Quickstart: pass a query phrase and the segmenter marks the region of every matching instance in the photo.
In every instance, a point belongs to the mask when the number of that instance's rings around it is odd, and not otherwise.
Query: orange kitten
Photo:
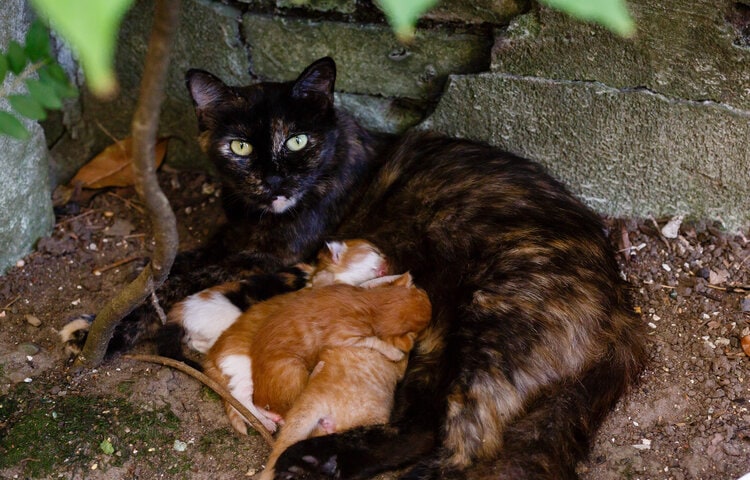
[[[403,376],[407,362],[406,356],[398,362],[394,362],[372,349],[357,347],[337,347],[323,350],[320,354],[320,360],[301,394],[287,414],[264,470],[258,480],[272,480],[274,476],[274,466],[279,456],[292,444],[310,437],[328,434],[359,426],[381,424],[388,421],[393,402],[394,391],[397,383]],[[406,352],[412,348],[415,335],[401,336],[399,348]],[[426,317],[429,318],[429,311],[425,311]]]
[[[414,335],[425,328],[430,319],[430,304],[425,293],[412,284],[411,277],[407,272],[391,283],[370,288],[363,288],[342,284],[306,289],[278,296],[255,305],[242,315],[222,334],[208,353],[204,363],[205,373],[223,385],[227,385],[231,393],[253,413],[265,416],[260,418],[269,430],[274,431],[275,425],[290,408],[305,387],[323,349],[335,347],[362,347],[370,349],[392,362],[402,361],[408,351],[403,349],[404,341],[410,348]],[[228,416],[233,427],[241,433],[247,432],[244,422],[231,406],[226,405]]]
[[[168,325],[177,325],[184,329],[183,342],[192,349],[201,353],[206,353],[222,332],[228,328],[242,313],[246,306],[235,300],[238,293],[253,293],[241,291],[247,288],[250,282],[230,282],[209,288],[189,296],[175,305],[168,314]],[[316,287],[340,283],[357,285],[388,273],[388,264],[382,253],[372,244],[364,240],[355,239],[351,240],[326,242],[326,247],[319,252],[316,266],[301,264],[297,265],[298,269],[309,276],[307,285]],[[274,293],[282,293],[294,290],[293,286],[297,279],[281,273],[271,276],[278,284]],[[268,282],[269,278],[263,278],[262,282]],[[253,287],[258,282],[252,282]]]

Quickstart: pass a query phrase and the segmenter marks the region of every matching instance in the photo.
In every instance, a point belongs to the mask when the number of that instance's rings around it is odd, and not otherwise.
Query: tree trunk
[[[102,361],[115,328],[120,320],[146,299],[166,279],[177,252],[178,238],[174,213],[158,184],[154,154],[161,105],[163,100],[171,46],[179,20],[180,0],[157,0],[137,107],[132,123],[133,159],[136,191],[146,207],[154,232],[155,248],[150,262],[137,278],[114,297],[101,309],[91,327],[83,350],[76,360],[76,365],[90,368],[98,366]]]

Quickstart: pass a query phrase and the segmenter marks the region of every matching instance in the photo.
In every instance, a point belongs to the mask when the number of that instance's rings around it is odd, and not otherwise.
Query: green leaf
[[[31,79],[26,81],[27,88],[30,94],[39,104],[48,109],[60,109],[62,106],[62,102],[60,97],[54,87],[38,80]]]
[[[29,132],[20,121],[8,112],[0,111],[0,133],[5,134],[23,141],[29,137]]]
[[[11,72],[17,75],[22,72],[27,62],[27,58],[23,48],[17,41],[11,41],[8,46],[8,51],[7,55],[8,65]]]
[[[112,444],[110,439],[109,438],[102,441],[99,446],[103,453],[108,454],[106,455],[111,455],[113,454],[115,450],[113,445]]]
[[[399,39],[403,41],[410,41],[414,36],[415,30],[415,26],[420,16],[438,3],[438,0],[376,0],[376,2],[385,15]]]
[[[96,95],[104,97],[113,95],[118,88],[113,66],[115,50],[119,27],[123,17],[134,0],[30,0],[35,8],[65,40],[77,54],[87,79],[88,86]]]
[[[635,31],[635,24],[628,11],[624,0],[540,0],[542,3],[567,13],[572,16],[582,20],[596,22],[608,28],[619,35],[627,37],[632,35]]]
[[[42,68],[38,72],[40,82],[54,89],[58,96],[62,98],[74,98],[79,94],[76,88],[70,84],[64,71],[58,64],[52,64]]]
[[[23,95],[11,95],[7,97],[13,109],[18,113],[33,120],[44,120],[47,116],[43,107],[35,100],[31,96]]]
[[[9,65],[8,64],[7,57],[1,53],[0,54],[0,85],[3,82],[7,73]]]
[[[51,57],[50,50],[49,32],[42,22],[38,20],[35,20],[27,33],[25,41],[25,53],[32,62],[35,62],[46,59]]]

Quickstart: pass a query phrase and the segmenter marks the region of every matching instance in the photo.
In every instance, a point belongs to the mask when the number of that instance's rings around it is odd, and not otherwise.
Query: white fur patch
[[[67,342],[74,339],[74,334],[79,331],[88,331],[90,327],[91,322],[83,318],[78,318],[71,321],[64,326],[58,333],[63,343]]]
[[[183,310],[183,326],[186,332],[185,343],[191,348],[202,353],[206,353],[226,329],[235,322],[242,312],[223,295],[217,292],[211,292],[207,295],[205,291],[190,296],[182,302]]]
[[[274,432],[277,428],[276,423],[268,418],[266,414],[255,406],[252,400],[253,395],[252,364],[250,357],[245,355],[235,354],[222,358],[218,365],[223,374],[229,378],[229,382],[228,386],[230,393],[258,419],[269,431]]]
[[[292,207],[296,204],[297,200],[295,197],[288,198],[288,197],[279,195],[272,201],[271,206],[272,210],[276,213],[281,213]]]
[[[383,260],[382,256],[375,252],[368,252],[364,257],[359,259],[348,266],[345,270],[334,273],[335,283],[342,283],[356,286],[382,275],[383,264]]]

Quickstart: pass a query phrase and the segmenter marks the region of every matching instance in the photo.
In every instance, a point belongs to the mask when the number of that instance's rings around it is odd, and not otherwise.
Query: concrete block
[[[617,89],[595,82],[563,81],[506,74],[483,74],[451,77],[447,90],[433,114],[422,126],[456,136],[486,141],[508,151],[540,161],[556,176],[569,185],[572,191],[598,212],[615,216],[630,216],[686,214],[699,218],[721,219],[730,230],[750,226],[750,151],[746,146],[750,134],[750,111],[730,107],[716,102],[675,99],[643,89]]]
[[[489,54],[492,40],[486,36],[459,32],[447,29],[418,30],[414,43],[405,47],[399,44],[387,25],[366,25],[335,22],[315,22],[307,20],[247,14],[243,18],[243,30],[251,52],[254,73],[265,79],[278,81],[294,79],[312,61],[328,55],[335,59],[338,67],[337,90],[352,93],[419,99],[429,99],[440,93],[447,75],[451,73],[471,73],[486,70],[489,65]]]
[[[402,100],[363,95],[336,93],[335,100],[338,106],[352,114],[362,126],[373,131],[396,134],[401,133],[418,123],[423,118],[426,106],[422,104],[413,102],[406,102]]]
[[[229,83],[243,84],[248,82],[249,62],[247,53],[240,41],[239,27],[240,11],[218,3],[201,0],[184,0],[177,38],[174,42],[164,104],[162,110],[160,134],[174,136],[168,147],[167,163],[178,168],[207,168],[208,164],[197,145],[197,127],[194,112],[184,82],[184,74],[190,68],[201,68],[212,72]],[[130,135],[132,115],[135,109],[154,7],[152,1],[138,0],[128,14],[121,29],[116,64],[121,90],[117,98],[109,102],[104,102],[92,97],[87,91],[83,91],[83,101],[86,106],[84,123],[78,126],[75,138],[71,136],[62,139],[53,149],[53,155],[61,161],[76,162],[75,168],[66,168],[66,172],[73,172],[113,141],[111,137],[122,138]],[[60,178],[61,183],[70,178]]]
[[[320,12],[334,12],[348,14],[355,13],[357,6],[356,0],[276,0],[276,6],[280,8],[300,8],[311,11]]]
[[[46,142],[42,128],[38,123],[24,119],[20,119],[31,133],[30,139],[22,141],[0,134],[0,217],[0,275],[20,258],[30,251],[36,241],[50,232],[54,223],[48,175],[48,162]],[[0,51],[5,51],[11,40],[23,41],[31,16],[23,0],[9,0],[4,3],[0,15]],[[11,78],[6,78],[2,86],[9,93],[20,93],[19,86],[13,86]],[[0,99],[0,110],[9,111],[9,105],[5,99]]]
[[[600,27],[578,21],[546,8],[514,19],[506,33],[498,37],[493,53],[492,71],[556,79],[599,81],[614,88],[643,87],[672,97],[696,100],[711,100],[750,110],[750,49],[745,44],[750,16],[742,12],[748,8],[732,0],[628,0],[628,6],[636,22],[637,32],[633,39],[622,39]]]

